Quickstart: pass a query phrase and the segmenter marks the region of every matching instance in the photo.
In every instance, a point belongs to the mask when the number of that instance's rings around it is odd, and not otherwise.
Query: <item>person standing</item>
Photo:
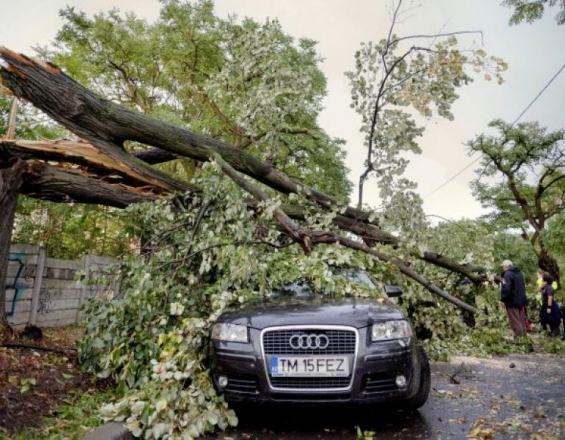
[[[542,277],[543,283],[541,288],[542,302],[540,310],[540,318],[541,324],[544,329],[549,325],[551,336],[558,336],[561,319],[561,312],[559,306],[554,297],[554,289],[552,285],[553,279],[551,275],[545,272]]]
[[[504,260],[502,264],[503,274],[501,289],[501,302],[505,305],[510,325],[516,338],[526,334],[526,318],[525,314],[526,298],[526,292],[525,283],[523,275],[518,268],[514,268],[512,261],[508,260]]]

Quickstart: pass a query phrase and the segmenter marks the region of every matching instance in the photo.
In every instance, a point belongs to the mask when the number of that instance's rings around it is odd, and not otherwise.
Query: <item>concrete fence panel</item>
[[[100,277],[109,275],[109,268],[115,260],[111,257],[86,255],[79,260],[67,260],[52,258],[46,255],[44,249],[36,246],[21,244],[13,244],[10,249],[6,295],[6,309],[8,321],[15,327],[22,327],[29,323],[42,327],[64,326],[76,323],[81,319],[80,309],[84,303],[110,289],[115,291],[115,287],[110,286]]]

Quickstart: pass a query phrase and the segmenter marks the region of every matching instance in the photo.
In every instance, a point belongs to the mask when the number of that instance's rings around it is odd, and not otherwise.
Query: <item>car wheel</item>
[[[424,405],[428,398],[431,385],[431,372],[428,358],[424,350],[420,346],[419,350],[421,374],[420,375],[420,382],[418,390],[415,395],[403,402],[403,408],[410,410],[415,410]]]

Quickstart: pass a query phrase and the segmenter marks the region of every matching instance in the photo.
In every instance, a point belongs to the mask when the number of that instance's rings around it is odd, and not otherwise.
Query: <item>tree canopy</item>
[[[517,229],[522,238],[530,242],[538,258],[539,267],[550,273],[559,280],[559,267],[554,256],[549,253],[544,237],[548,222],[565,211],[565,163],[564,130],[550,131],[536,123],[519,123],[515,127],[498,119],[488,125],[497,130],[499,135],[479,135],[469,142],[469,151],[482,154],[478,176],[473,182],[474,193],[484,207],[491,209],[490,218],[501,229]]]

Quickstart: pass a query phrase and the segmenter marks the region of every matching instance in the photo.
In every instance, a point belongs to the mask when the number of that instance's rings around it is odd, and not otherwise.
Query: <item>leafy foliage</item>
[[[552,218],[548,223],[547,228],[544,235],[544,240],[551,252],[552,252],[558,255],[565,256],[565,213],[561,213]]]
[[[70,205],[37,200],[24,196],[19,196],[18,203],[18,208],[13,237],[13,242],[32,243],[44,247],[49,255],[55,258],[75,259],[86,253],[101,255],[118,256],[131,251],[130,247],[135,246],[139,232],[132,220],[122,210],[100,206],[80,205]]]
[[[557,5],[558,9],[558,12],[555,18],[558,24],[561,25],[565,23],[565,0],[504,0],[502,4],[513,9],[512,15],[510,19],[510,24],[513,25],[519,24],[523,22],[531,23],[543,17],[546,7],[553,7]]]
[[[524,240],[518,235],[502,231],[494,232],[494,242],[493,251],[494,261],[499,264],[505,260],[511,260],[523,273],[527,283],[533,283],[537,277],[538,265],[537,257],[530,243]]]
[[[28,104],[23,104],[18,101],[16,132],[16,137],[32,140],[47,139],[54,139],[58,137],[63,137],[67,132],[54,124],[46,117],[41,115],[40,112]],[[12,99],[0,94],[0,137],[4,136],[8,128],[9,116],[12,103]]]

